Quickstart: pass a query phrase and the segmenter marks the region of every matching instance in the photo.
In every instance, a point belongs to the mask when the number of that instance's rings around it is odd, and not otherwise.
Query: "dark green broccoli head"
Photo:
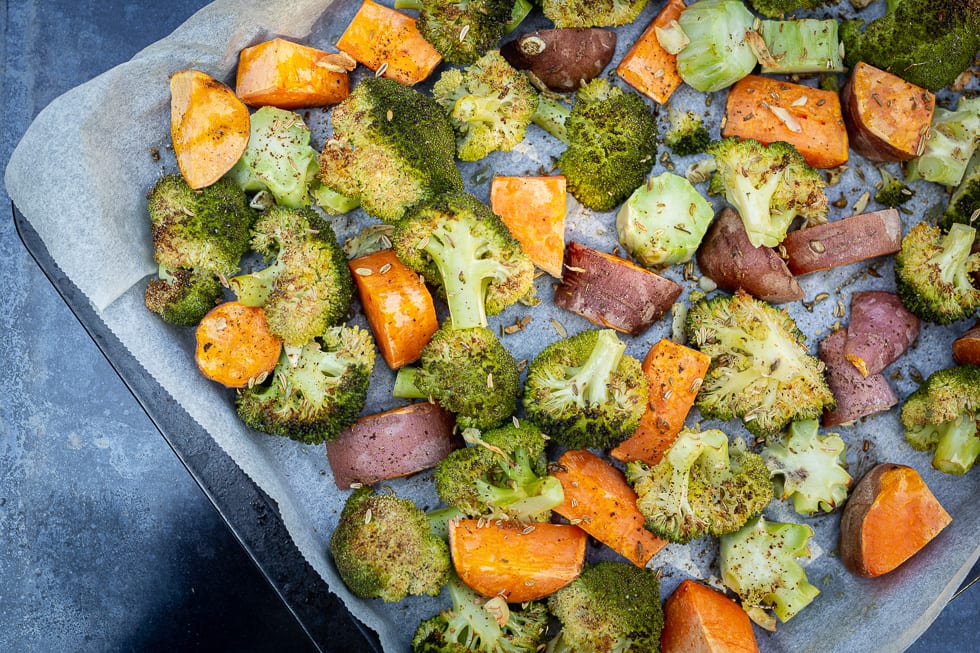
[[[573,652],[616,653],[627,651],[659,652],[660,636],[664,621],[656,571],[623,562],[604,561],[596,564],[587,564],[578,578],[549,597],[547,606],[562,624],[561,645]]]
[[[479,327],[455,329],[444,326],[435,333],[422,352],[417,367],[402,367],[396,377],[394,393],[399,398],[433,398],[445,409],[456,414],[457,425],[463,428],[490,429],[501,424],[513,415],[520,390],[520,374],[517,362],[489,329]]]
[[[489,51],[495,49],[505,33],[512,16],[515,0],[396,0],[396,8],[419,9],[417,24],[420,34],[429,41],[448,63],[465,65],[470,64]]]
[[[684,429],[656,467],[637,461],[627,464],[627,476],[638,495],[637,506],[644,516],[647,529],[663,538],[682,543],[708,535],[718,536],[738,530],[751,518],[760,513],[773,498],[773,489],[769,471],[761,457],[746,450],[744,442],[738,438],[730,451],[727,434],[715,429],[701,432]]]
[[[412,653],[536,653],[543,648],[547,633],[548,613],[543,603],[531,602],[522,605],[520,611],[511,607],[500,597],[487,599],[467,587],[457,576],[452,575],[447,586],[452,600],[452,607],[422,622],[417,629],[412,642]]]
[[[341,323],[346,317],[353,295],[353,282],[345,253],[339,245],[330,224],[310,208],[292,209],[273,207],[264,213],[255,226],[252,247],[275,262],[262,270],[232,278],[229,283],[241,303],[250,306],[263,306],[272,332],[281,337],[286,345],[303,346],[331,326]]]
[[[154,244],[154,260],[168,270],[186,269],[209,272],[220,277],[230,276],[239,270],[239,259],[248,249],[250,230],[258,214],[249,206],[245,193],[230,180],[222,179],[212,185],[199,190],[193,190],[179,174],[171,174],[161,178],[150,192],[148,199],[148,208]]]
[[[639,94],[612,86],[606,78],[596,78],[577,91],[577,100],[564,124],[569,145],[559,158],[558,164],[566,178],[569,190],[578,201],[587,207],[599,211],[611,210],[625,200],[643,181],[655,162],[657,127],[656,118]]]
[[[891,207],[897,207],[911,199],[916,193],[900,180],[892,175],[886,170],[882,168],[879,171],[881,175],[881,186],[876,192],[874,197],[876,202],[883,205]]]
[[[555,26],[559,28],[572,27],[602,27],[622,25],[633,22],[646,6],[648,0],[543,0],[541,4],[545,16],[554,22]]]
[[[713,155],[717,168],[708,188],[711,193],[724,195],[727,201],[735,207],[743,222],[750,242],[755,246],[776,247],[785,237],[788,229],[796,216],[802,216],[808,226],[826,222],[829,204],[823,189],[827,183],[819,172],[807,164],[801,154],[790,143],[778,142],[764,145],[752,139],[741,140],[735,136],[708,144],[707,151]]]
[[[341,578],[354,594],[362,598],[378,598],[390,602],[399,601],[410,595],[438,595],[451,576],[451,563],[447,543],[431,534],[427,515],[410,500],[385,493],[375,493],[372,488],[364,487],[355,491],[349,496],[330,540],[330,550]]]
[[[947,230],[955,223],[961,223],[975,228],[980,226],[980,149],[973,156],[964,173],[963,178],[951,197],[947,208],[940,222],[941,229]]]
[[[803,335],[789,314],[738,290],[733,297],[721,295],[695,303],[687,314],[686,329],[688,341],[711,357],[711,365],[695,401],[703,416],[723,419],[741,418],[750,432],[758,436],[774,435],[792,421],[818,418],[836,403],[824,377],[822,362],[810,354]]]
[[[977,431],[980,424],[980,367],[969,365],[960,365],[934,372],[906,399],[901,412],[901,419],[906,431],[906,439],[915,449],[936,451],[932,463],[935,468],[947,473],[962,474],[970,470],[980,454],[980,436]]]
[[[970,254],[976,235],[976,229],[956,222],[945,235],[936,227],[921,222],[913,226],[902,240],[901,250],[895,256],[895,269],[897,292],[904,305],[919,318],[939,324],[946,324],[972,316],[980,306],[980,290],[973,285],[971,273],[980,271],[980,254]]]
[[[320,179],[326,187],[342,195],[360,200],[362,208],[371,216],[390,223],[397,221],[410,209],[443,193],[462,190],[463,182],[455,162],[456,144],[452,125],[444,109],[433,99],[416,90],[386,78],[370,77],[359,82],[349,96],[334,108],[332,114],[333,136],[325,145],[320,157]]]
[[[911,83],[935,92],[952,83],[959,74],[970,67],[980,46],[980,3],[974,0],[889,0],[887,14],[865,25],[861,20],[844,21],[840,28],[840,37],[844,44],[846,66],[852,67],[861,61],[894,74]]]
[[[508,152],[521,142],[538,104],[538,95],[526,76],[512,67],[496,50],[492,50],[464,70],[450,69],[444,72],[433,88],[433,96],[450,113],[457,136],[457,156],[464,161],[476,161],[496,150]]]
[[[320,337],[299,348],[286,348],[272,374],[262,382],[249,387],[240,393],[237,400],[237,412],[247,426],[263,432],[286,437],[308,444],[314,444],[335,439],[341,431],[356,420],[365,404],[369,380],[375,359],[375,349],[370,333],[358,327],[341,326],[327,329]]]
[[[159,279],[151,280],[146,289],[144,298],[147,308],[158,315],[167,322],[179,326],[195,326],[223,297],[223,288],[217,276],[207,272],[195,272],[190,270],[180,269],[171,272],[161,267]]]
[[[561,483],[547,472],[546,439],[539,429],[527,420],[518,425],[508,424],[480,435],[474,431],[463,434],[473,446],[453,451],[436,466],[433,477],[438,495],[443,502],[457,508],[465,515],[471,517],[490,516],[528,521],[549,521],[553,508],[561,504],[564,496]]]
[[[529,366],[523,403],[529,418],[557,441],[569,448],[605,448],[614,446],[632,434],[638,426],[648,400],[648,383],[639,361],[625,353],[625,345],[611,329],[585,331],[550,344],[542,350]]]
[[[501,219],[475,197],[464,193],[451,193],[442,195],[411,213],[397,224],[392,239],[395,251],[401,261],[426,278],[447,301],[454,329],[487,326],[487,315],[495,315],[511,304],[534,296],[534,266]]]
[[[761,15],[771,18],[799,10],[808,10],[817,9],[825,5],[832,4],[836,4],[842,0],[749,0],[749,4]]]
[[[671,106],[668,111],[670,123],[670,129],[665,135],[665,143],[677,156],[686,156],[704,152],[710,142],[710,136],[701,116],[691,111],[683,112],[675,109]]]

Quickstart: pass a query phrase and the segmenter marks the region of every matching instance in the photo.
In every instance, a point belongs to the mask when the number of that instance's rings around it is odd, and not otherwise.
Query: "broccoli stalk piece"
[[[821,592],[808,582],[805,571],[795,558],[809,555],[808,542],[813,535],[813,529],[806,525],[790,523],[769,522],[760,516],[746,524],[741,530],[721,537],[719,561],[723,583],[740,597],[742,606],[753,621],[767,630],[775,630],[775,619],[765,611],[771,608],[781,622],[786,622],[811,602]]]
[[[956,111],[949,111],[941,107],[936,107],[923,152],[909,163],[906,169],[906,177],[911,180],[920,178],[949,186],[956,186],[960,184],[970,160],[980,143],[980,97],[969,99],[961,96]]]
[[[275,259],[272,264],[259,271],[234,277],[229,282],[239,301],[247,306],[263,306],[271,330],[288,346],[303,346],[346,317],[353,295],[353,283],[346,256],[328,223],[310,208],[292,209],[273,207],[264,213],[255,226],[251,247],[265,255],[266,260]]]
[[[801,9],[806,10],[817,9],[825,5],[832,4],[837,4],[841,0],[749,0],[749,2],[758,13],[764,16],[772,18]]]
[[[677,71],[684,82],[701,92],[713,92],[730,86],[753,71],[758,61],[746,35],[753,32],[755,18],[740,0],[700,0],[684,9],[678,21],[680,28],[691,42],[677,54]]]
[[[517,10],[514,0],[395,0],[395,9],[418,10],[417,26],[420,33],[442,56],[448,63],[465,65],[470,64],[489,51],[495,48],[519,13],[526,12],[524,6]]]
[[[687,314],[686,335],[689,342],[711,357],[711,365],[695,401],[703,416],[723,419],[742,418],[748,430],[758,436],[774,435],[790,422],[817,418],[835,403],[824,376],[822,363],[809,353],[804,337],[788,314],[740,290],[732,297],[718,296],[695,303]]]
[[[668,116],[670,127],[665,136],[665,143],[677,156],[686,156],[704,152],[711,140],[708,130],[704,125],[702,117],[692,111],[683,112],[671,106],[668,109]]]
[[[759,33],[764,43],[767,56],[759,56],[763,73],[784,74],[829,73],[846,71],[842,60],[843,54],[838,38],[838,24],[835,20],[800,19],[781,21],[762,20]]]
[[[536,653],[544,643],[548,624],[548,613],[543,603],[531,602],[522,605],[520,610],[511,608],[501,597],[485,598],[464,584],[454,573],[448,581],[448,592],[452,602],[452,607],[420,623],[412,640],[412,653]]]
[[[375,493],[371,487],[363,487],[353,492],[348,498],[330,540],[330,550],[340,576],[352,593],[361,598],[378,598],[390,602],[399,601],[409,595],[438,595],[450,578],[451,564],[448,547],[445,541],[431,534],[427,515],[410,500],[387,493]]]
[[[521,142],[538,104],[538,95],[526,76],[512,67],[495,49],[463,70],[451,69],[444,72],[433,88],[433,96],[450,114],[457,136],[457,156],[464,161],[476,161],[496,150],[508,152]]]
[[[894,74],[913,84],[935,92],[952,83],[960,73],[969,68],[980,46],[980,5],[974,0],[889,0],[885,15],[869,23],[863,31],[864,20],[845,20],[840,27],[840,34],[845,46],[845,64],[851,68],[861,61]]]
[[[444,194],[417,210],[396,225],[392,238],[396,254],[406,265],[422,275],[429,283],[435,285],[448,304],[454,329],[487,326],[487,315],[495,315],[511,304],[533,297],[534,266],[501,219],[475,197],[463,193]]]
[[[980,366],[962,365],[933,372],[906,400],[901,411],[901,419],[906,431],[906,439],[917,450],[935,450],[931,465],[940,471],[951,474],[963,474],[971,469],[980,453],[980,436],[977,431],[980,426]]]
[[[897,207],[911,199],[916,193],[899,179],[890,174],[885,168],[879,168],[879,172],[881,176],[881,185],[876,192],[874,198],[877,203],[891,207]]]
[[[455,507],[468,517],[488,516],[525,521],[549,521],[551,516],[551,510],[562,503],[564,496],[562,486],[557,478],[547,473],[546,439],[539,429],[527,420],[518,425],[508,424],[480,435],[475,429],[464,430],[464,437],[472,446],[452,452],[435,467],[434,478],[436,491],[443,502]]]
[[[336,439],[340,432],[355,421],[365,405],[369,379],[375,360],[374,344],[369,331],[356,327],[341,326],[327,329],[321,336],[301,347],[285,347],[276,368],[266,379],[243,390],[237,397],[237,413],[247,426],[266,433],[282,436],[308,444],[315,444]]]
[[[660,537],[682,543],[708,535],[716,536],[736,531],[752,517],[760,513],[774,496],[767,467],[759,455],[747,451],[742,439],[736,439],[730,451],[728,437],[724,432],[716,429],[701,432],[685,429],[678,436],[659,464],[652,467],[641,461],[630,462],[627,466],[627,477],[638,495],[637,506],[645,518],[645,527]]]
[[[624,25],[633,22],[646,6],[648,0],[542,0],[541,4],[544,15],[548,18],[559,28],[576,27],[603,27]]]
[[[462,329],[450,329],[445,326],[436,332],[421,353],[418,367],[407,366],[400,369],[396,376],[393,393],[395,397],[425,399],[434,399],[445,409],[456,414],[457,425],[463,428],[489,429],[500,425],[514,413],[520,388],[520,373],[517,362],[489,329],[478,327]]]
[[[178,173],[162,177],[148,195],[148,209],[153,239],[154,259],[159,266],[159,278],[151,281],[146,289],[145,300],[148,309],[174,325],[193,326],[222,298],[225,279],[238,271],[240,258],[248,250],[250,231],[258,214],[249,205],[245,193],[225,178],[200,190],[193,190]]]
[[[572,653],[618,653],[628,651],[659,651],[660,637],[664,619],[660,599],[657,571],[623,562],[604,561],[594,564],[586,564],[578,578],[548,597],[548,607],[563,625],[557,639],[550,651]]]
[[[625,353],[625,345],[611,329],[585,331],[546,346],[529,366],[523,401],[527,416],[557,441],[569,448],[602,448],[614,446],[634,432],[646,407],[648,396],[648,384],[639,362]]]
[[[939,228],[922,223],[913,226],[902,240],[901,248],[895,258],[896,291],[907,309],[922,319],[939,324],[946,324],[972,316],[980,305],[980,290],[973,285],[971,273],[980,271],[980,253],[970,254],[976,235],[976,229],[960,223],[952,224],[948,233],[943,235]]]
[[[949,204],[940,221],[940,226],[945,230],[949,230],[952,224],[959,223],[974,227],[980,225],[980,150],[978,150],[971,159],[960,183],[950,198]]]
[[[358,202],[368,215],[392,224],[403,217],[408,210],[443,193],[462,190],[463,182],[455,162],[455,137],[449,117],[435,100],[414,89],[385,78],[369,77],[359,82],[349,96],[334,108],[331,115],[333,135],[325,144],[319,158],[320,180],[324,186],[341,197],[331,199],[343,208],[345,197],[348,202]]]
[[[794,218],[799,215],[810,225],[826,222],[828,210],[827,198],[823,190],[827,183],[819,172],[807,164],[800,153],[790,144],[781,141],[765,145],[751,139],[741,140],[736,137],[730,137],[710,144],[706,150],[714,156],[717,168],[708,188],[711,193],[724,194],[727,201],[737,209],[753,246],[775,247],[783,240]]]
[[[819,436],[817,419],[792,422],[787,435],[767,442],[760,455],[773,476],[777,496],[783,499],[792,497],[796,512],[806,515],[832,511],[846,499],[852,478],[843,467],[846,446],[841,437],[835,433]]]
[[[614,86],[605,78],[596,78],[582,86],[576,93],[576,102],[571,111],[558,102],[542,97],[532,121],[565,143],[567,147],[558,160],[558,164],[566,178],[569,190],[580,203],[595,211],[608,211],[622,202],[641,184],[655,161],[657,126],[655,117],[638,94]]]

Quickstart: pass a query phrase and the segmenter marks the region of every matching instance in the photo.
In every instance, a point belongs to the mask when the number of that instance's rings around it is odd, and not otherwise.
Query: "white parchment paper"
[[[336,576],[326,545],[346,495],[334,486],[322,447],[307,446],[246,430],[235,417],[232,393],[201,378],[193,362],[193,331],[168,326],[144,309],[142,297],[147,275],[155,273],[144,196],[162,173],[176,170],[169,145],[169,73],[194,67],[230,83],[239,49],[275,35],[306,39],[315,46],[330,50],[359,4],[351,0],[293,0],[288,3],[253,0],[219,0],[193,16],[175,32],[114,69],[56,99],[38,116],[11,157],[5,176],[8,193],[39,234],[59,267],[89,298],[113,332],[151,374],[279,506],[285,524],[303,555],[360,620],[378,632],[386,651],[406,651],[417,622],[449,604],[445,598],[414,598],[393,605],[353,598]],[[836,556],[838,515],[804,519],[775,502],[766,516],[810,523],[816,531],[808,576],[823,594],[773,636],[756,629],[762,651],[902,651],[927,627],[979,555],[980,514],[974,505],[980,486],[978,473],[957,479],[931,470],[928,455],[912,451],[903,441],[896,410],[838,429],[848,443],[850,470],[856,478],[878,461],[900,462],[917,468],[955,520],[923,553],[889,576],[874,580],[855,579],[844,570]],[[846,307],[853,290],[893,289],[890,262],[880,262],[870,271],[863,263],[801,280],[809,301],[825,289],[831,296],[808,311],[799,302],[789,307],[815,348],[816,342],[841,317],[834,313],[838,300]],[[551,305],[551,279],[545,276],[537,284],[542,303],[533,309],[514,307],[491,320],[495,329],[529,313],[534,317],[526,330],[503,340],[518,359],[533,357],[543,345],[558,338],[553,319],[571,334],[592,325]],[[469,190],[486,202],[492,174],[531,174],[550,169],[556,145],[532,127],[527,143],[512,153],[461,166]],[[917,347],[887,371],[901,398],[915,388],[913,377],[950,365],[949,345],[958,329],[925,326]],[[650,563],[664,572],[664,597],[686,576],[711,579],[716,573],[716,544],[709,539],[690,546],[670,545]],[[570,201],[566,237],[609,251],[616,245],[613,213],[593,214]],[[840,184],[827,190],[830,199],[846,198],[846,208],[832,210],[831,220],[849,216],[854,202],[879,179],[873,166],[854,156]],[[707,97],[682,86],[673,103],[703,113],[717,137],[725,92]],[[391,375],[379,358],[366,413],[396,406],[390,395]],[[397,492],[429,508],[437,503],[427,475],[391,482]],[[943,199],[940,188],[920,182],[907,222],[915,222]],[[664,3],[653,1],[633,26],[621,29],[615,63]],[[628,341],[629,353],[639,358],[669,330],[669,316],[646,333]],[[372,222],[359,211],[334,222],[341,238]],[[320,145],[325,135],[327,115],[319,110],[304,113]],[[697,285],[676,268],[665,274],[685,285],[685,297]],[[728,433],[747,435],[739,425],[725,424]],[[597,545],[589,550],[593,557],[610,555]],[[652,172],[660,174],[671,162],[659,161]],[[673,161],[681,173],[689,159]]]

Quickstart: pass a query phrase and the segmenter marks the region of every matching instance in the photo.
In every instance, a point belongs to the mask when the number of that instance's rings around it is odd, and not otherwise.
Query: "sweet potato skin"
[[[902,355],[917,339],[920,329],[920,320],[906,309],[896,294],[882,291],[854,292],[851,299],[850,319],[843,356],[850,362],[866,377],[880,372]]]
[[[661,653],[755,653],[759,652],[750,620],[745,612],[737,603],[720,592],[692,580],[684,580],[674,591],[664,605],[664,626],[661,637]]]
[[[865,377],[849,362],[844,357],[844,349],[847,338],[847,329],[842,329],[822,339],[818,346],[818,357],[824,362],[826,379],[837,403],[835,408],[824,413],[822,422],[825,428],[847,423],[868,415],[887,410],[898,403],[898,399],[885,377],[879,373]]]
[[[960,365],[980,365],[980,321],[968,331],[954,341],[952,346],[953,350],[953,357],[955,362]]]
[[[870,470],[854,489],[844,509],[841,520],[840,554],[845,566],[854,574],[865,577],[877,577],[894,570],[918,552],[951,522],[951,517],[939,503],[916,471],[909,467],[891,463],[882,463]]]
[[[898,211],[894,208],[862,214],[815,226],[789,232],[782,245],[787,255],[787,266],[794,275],[800,276],[895,253],[900,250],[902,235],[901,219]]]
[[[519,70],[529,70],[552,90],[563,92],[572,91],[598,76],[610,61],[615,51],[616,33],[610,30],[595,28],[557,28],[536,31],[522,35],[501,47],[500,52],[513,67]]]

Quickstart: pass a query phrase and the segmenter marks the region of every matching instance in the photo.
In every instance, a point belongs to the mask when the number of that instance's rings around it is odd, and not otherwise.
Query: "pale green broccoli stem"
[[[501,639],[502,633],[501,628],[491,613],[483,608],[486,602],[484,598],[464,584],[454,573],[448,582],[448,590],[452,603],[452,608],[446,633],[453,635],[453,640],[458,641],[467,650],[474,649],[477,644],[495,642]]]
[[[926,450],[936,447],[932,463],[933,467],[945,473],[962,475],[971,469],[980,453],[980,437],[978,437],[976,419],[971,416],[961,416],[954,420],[937,425],[929,425],[907,432],[907,440],[915,449]]]
[[[941,245],[943,251],[932,257],[931,263],[937,266],[943,281],[954,286],[959,294],[972,292],[973,286],[969,273],[977,269],[980,265],[976,258],[971,256],[971,249],[975,239],[976,231],[973,227],[959,223],[954,223],[944,238]]]
[[[454,105],[452,117],[462,122],[472,122],[495,123],[500,121],[502,116],[506,115],[506,105],[497,97],[483,97],[476,95],[467,95],[459,98]]]
[[[612,329],[604,329],[599,331],[594,348],[585,364],[577,369],[569,381],[570,385],[578,388],[578,403],[583,406],[600,405],[609,401],[608,386],[611,377],[618,367],[626,348],[625,343],[620,340]]]
[[[449,506],[426,512],[432,535],[448,541],[449,522],[458,519],[465,519],[466,515],[458,509],[452,506]]]
[[[319,184],[311,189],[310,193],[317,205],[329,214],[334,215],[340,215],[351,211],[360,206],[360,200],[357,198],[352,198],[335,191],[322,184]]]
[[[475,482],[479,496],[488,504],[502,509],[520,520],[531,521],[537,516],[560,505],[564,499],[563,489],[559,480],[550,474],[539,478],[533,471],[531,461],[525,449],[521,448],[514,452],[514,461],[507,460],[501,467],[508,479],[507,487],[496,486],[479,479]]]
[[[541,95],[535,112],[532,116],[531,121],[567,145],[570,141],[566,126],[566,121],[570,113],[569,108],[545,95]]]
[[[800,19],[783,21],[762,20],[760,33],[771,58],[761,61],[765,73],[817,73],[844,72],[838,35],[837,20]]]
[[[399,369],[396,375],[393,387],[393,396],[397,398],[414,399],[428,399],[427,395],[419,390],[416,384],[419,368],[407,366]]]
[[[757,187],[750,178],[736,170],[731,172],[729,183],[725,184],[727,199],[736,207],[745,227],[750,242],[755,246],[775,247],[782,241],[788,223],[783,227],[773,224],[774,216],[770,208],[772,199],[782,180],[782,171],[772,172],[767,180]]]
[[[532,10],[534,5],[528,0],[517,0],[514,5],[510,21],[506,24],[505,33],[509,33],[516,29]]]
[[[277,261],[261,270],[249,274],[236,276],[229,280],[229,285],[241,304],[252,307],[260,307],[265,305],[274,283],[280,271]]]
[[[288,389],[293,392],[299,392],[303,399],[304,404],[315,406],[321,405],[328,400],[338,379],[344,375],[351,362],[334,352],[324,352],[320,350],[319,345],[314,343],[305,345],[292,371],[287,374]]]

